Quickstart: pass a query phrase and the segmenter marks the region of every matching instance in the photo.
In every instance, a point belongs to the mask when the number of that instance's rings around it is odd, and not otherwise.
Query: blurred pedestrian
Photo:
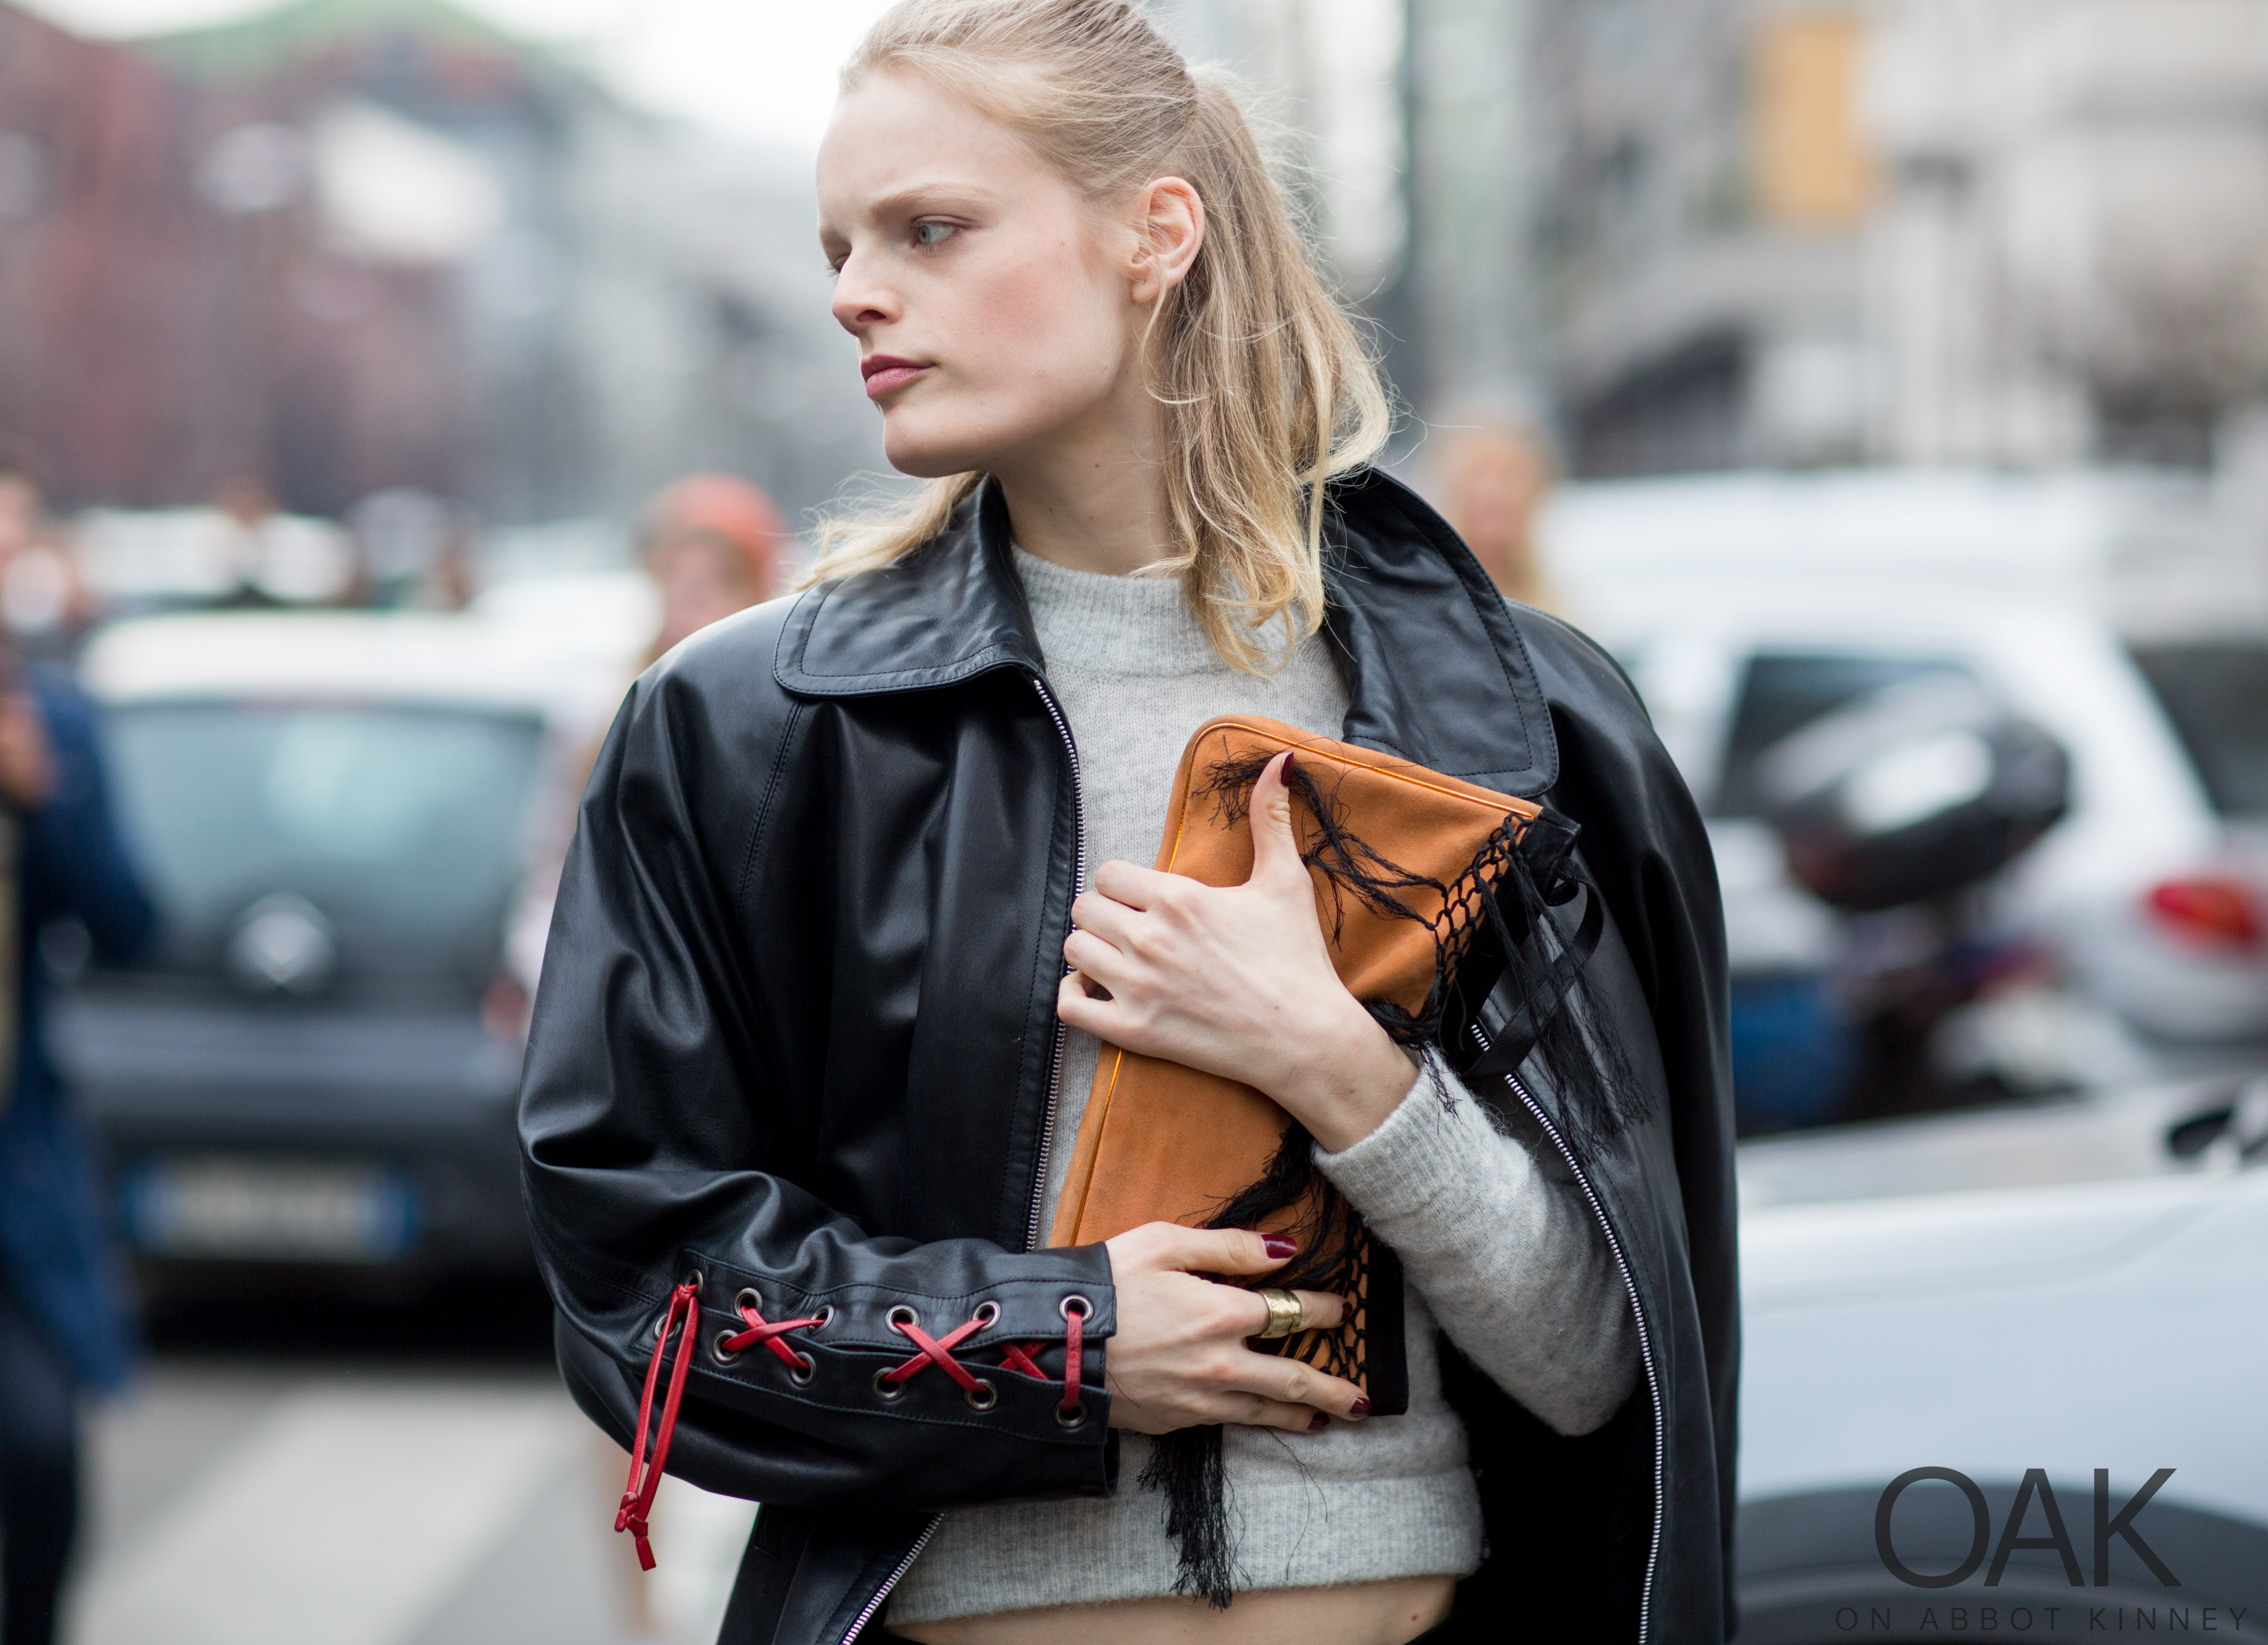
[[[0,619],[19,655],[59,662],[69,658],[98,613],[97,603],[82,574],[71,545],[48,517],[38,487],[28,478],[31,464],[12,456],[0,468]]]
[[[1542,564],[1535,532],[1535,518],[1557,479],[1557,466],[1549,440],[1535,424],[1510,418],[1476,416],[1436,433],[1437,494],[1443,516],[1461,535],[1502,592],[1522,604],[1557,613],[1560,609]]]
[[[47,1645],[55,1634],[56,1598],[77,1528],[80,1396],[119,1387],[130,1370],[136,1348],[122,1268],[109,1238],[92,1148],[46,1052],[42,1019],[46,985],[36,959],[35,937],[49,922],[74,918],[86,929],[95,955],[115,963],[139,956],[153,936],[154,913],[121,842],[111,811],[92,706],[63,676],[0,655],[0,1002],[11,1066],[0,1087],[0,1645]],[[44,529],[41,485],[29,463],[0,449],[0,579],[9,554]]]
[[[276,498],[266,481],[254,475],[243,474],[230,477],[215,490],[211,505],[219,524],[218,542],[229,589],[210,603],[225,609],[270,609],[284,604],[265,585],[270,527],[280,513]]]
[[[657,658],[693,633],[733,613],[762,602],[783,587],[784,550],[792,539],[766,494],[743,480],[706,472],[682,478],[659,491],[647,506],[641,533],[645,568],[661,592],[663,618],[649,659]]]
[[[465,508],[433,494],[409,486],[376,491],[356,504],[347,514],[353,570],[336,603],[349,607],[458,611],[465,609],[475,593],[471,521]]]

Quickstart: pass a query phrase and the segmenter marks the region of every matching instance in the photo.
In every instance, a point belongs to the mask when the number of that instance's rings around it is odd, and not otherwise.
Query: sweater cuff
[[[1476,1175],[1501,1170],[1495,1158],[1502,1142],[1454,1076],[1429,1052],[1409,1091],[1388,1117],[1368,1135],[1336,1154],[1316,1148],[1314,1162],[1356,1208],[1372,1222],[1385,1224],[1418,1213],[1443,1193],[1454,1194]]]

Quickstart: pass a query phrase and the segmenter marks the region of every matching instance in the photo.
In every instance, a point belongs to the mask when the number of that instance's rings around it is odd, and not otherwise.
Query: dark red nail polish
[[[1358,1419],[1366,1418],[1370,1413],[1372,1407],[1370,1399],[1366,1396],[1358,1398],[1351,1408],[1349,1414],[1351,1418]]]
[[[1329,1425],[1330,1420],[1327,1414],[1318,1412],[1313,1416],[1307,1427],[1307,1432],[1316,1432],[1327,1428]]]
[[[1263,1246],[1265,1253],[1270,1259],[1278,1260],[1287,1259],[1298,1253],[1300,1248],[1295,1241],[1282,1236],[1263,1236]]]

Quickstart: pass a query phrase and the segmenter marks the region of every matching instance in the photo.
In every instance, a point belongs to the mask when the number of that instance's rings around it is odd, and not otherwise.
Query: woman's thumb
[[[1255,856],[1254,876],[1295,873],[1305,878],[1306,873],[1292,822],[1291,794],[1287,780],[1292,757],[1288,751],[1270,762],[1256,782],[1248,809]]]

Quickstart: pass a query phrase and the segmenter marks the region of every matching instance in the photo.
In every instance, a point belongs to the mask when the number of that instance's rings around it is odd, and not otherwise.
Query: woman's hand
[[[1116,1325],[1106,1361],[1112,1426],[1157,1435],[1202,1424],[1233,1423],[1308,1432],[1322,1429],[1333,1416],[1359,1419],[1368,1414],[1369,1403],[1356,1385],[1290,1358],[1256,1353],[1244,1345],[1268,1326],[1268,1307],[1254,1292],[1199,1278],[1198,1272],[1240,1275],[1264,1275],[1297,1253],[1289,1239],[1236,1230],[1198,1230],[1158,1221],[1107,1240],[1116,1296]],[[1335,1326],[1344,1318],[1344,1301],[1329,1294],[1298,1291],[1306,1326]]]
[[[1256,783],[1249,811],[1256,864],[1246,884],[1224,889],[1116,860],[1100,866],[1092,889],[1076,900],[1064,953],[1074,969],[1058,991],[1060,1019],[1115,1046],[1242,1081],[1263,1091],[1300,1120],[1329,1151],[1341,1151],[1377,1127],[1411,1088],[1413,1065],[1338,980],[1318,922],[1312,878],[1296,844],[1284,773],[1289,754],[1271,761]]]

